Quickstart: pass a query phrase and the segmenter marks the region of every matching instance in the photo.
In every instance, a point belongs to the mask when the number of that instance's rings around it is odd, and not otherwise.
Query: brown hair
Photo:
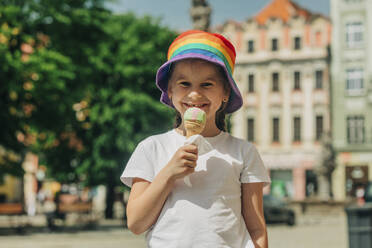
[[[216,115],[215,121],[217,128],[221,130],[226,132],[227,131],[226,124],[226,111],[225,111],[230,99],[226,102],[222,102],[222,103],[221,107],[217,110]],[[217,65],[216,66],[216,67],[222,79],[224,90],[231,93],[231,86],[229,85],[226,73],[222,67]],[[180,113],[174,108],[176,116],[175,115],[175,119],[174,128],[175,128],[179,127],[182,123],[182,117]],[[175,66],[177,62],[173,63],[169,66],[168,80],[170,79],[174,70]]]

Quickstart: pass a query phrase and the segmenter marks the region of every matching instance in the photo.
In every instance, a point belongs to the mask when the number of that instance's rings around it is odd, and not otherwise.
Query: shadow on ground
[[[0,236],[19,235],[31,235],[37,233],[37,234],[44,233],[69,233],[67,234],[89,231],[89,232],[94,231],[107,231],[125,229],[127,228],[124,221],[116,220],[104,220],[97,223],[82,224],[70,225],[59,224],[52,227],[42,226],[35,226],[27,224],[27,225],[15,227],[0,227]]]

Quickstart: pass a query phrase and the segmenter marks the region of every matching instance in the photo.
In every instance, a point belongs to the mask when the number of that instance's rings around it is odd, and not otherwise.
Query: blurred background
[[[265,188],[265,217],[267,221],[270,247],[372,247],[372,226],[367,223],[368,232],[362,234],[355,231],[350,223],[353,214],[363,209],[371,210],[369,203],[372,197],[372,0],[289,0],[235,1],[209,0],[170,1],[88,0],[0,0],[0,241],[8,247],[51,247],[57,243],[62,247],[145,247],[144,235],[136,236],[126,229],[125,210],[129,189],[120,182],[119,177],[136,145],[147,136],[163,132],[172,128],[174,112],[159,102],[160,92],[155,85],[155,74],[160,65],[166,61],[166,52],[171,42],[180,32],[190,29],[201,29],[223,34],[235,45],[237,55],[234,76],[244,98],[243,108],[227,117],[229,132],[256,145],[270,174],[272,184]],[[368,240],[360,246],[349,246],[349,240],[361,236]]]

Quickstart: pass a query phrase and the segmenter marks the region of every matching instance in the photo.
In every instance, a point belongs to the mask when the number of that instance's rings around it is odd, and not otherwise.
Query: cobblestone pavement
[[[5,248],[102,248],[106,247],[113,248],[142,248],[146,247],[143,235],[137,236],[122,228],[119,221],[107,222],[94,230],[82,230],[78,231],[71,229],[67,229],[63,231],[49,232],[44,228],[34,229],[22,235],[18,235],[13,232],[5,232],[0,230],[0,247]],[[339,248],[347,248],[347,234],[346,217],[343,212],[328,215],[324,213],[320,214],[312,214],[304,215],[299,217],[296,225],[292,227],[281,224],[268,225],[269,245],[270,248]]]
[[[348,248],[347,223],[345,214],[339,214],[341,215],[321,216],[307,216],[299,220],[297,225],[291,227],[283,225],[268,225],[269,248]]]

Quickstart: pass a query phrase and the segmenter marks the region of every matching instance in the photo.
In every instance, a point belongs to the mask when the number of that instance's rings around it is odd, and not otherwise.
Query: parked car
[[[295,213],[288,205],[285,201],[275,196],[268,194],[270,195],[264,195],[263,199],[264,207],[264,216],[267,223],[285,223],[291,226],[295,224]]]

